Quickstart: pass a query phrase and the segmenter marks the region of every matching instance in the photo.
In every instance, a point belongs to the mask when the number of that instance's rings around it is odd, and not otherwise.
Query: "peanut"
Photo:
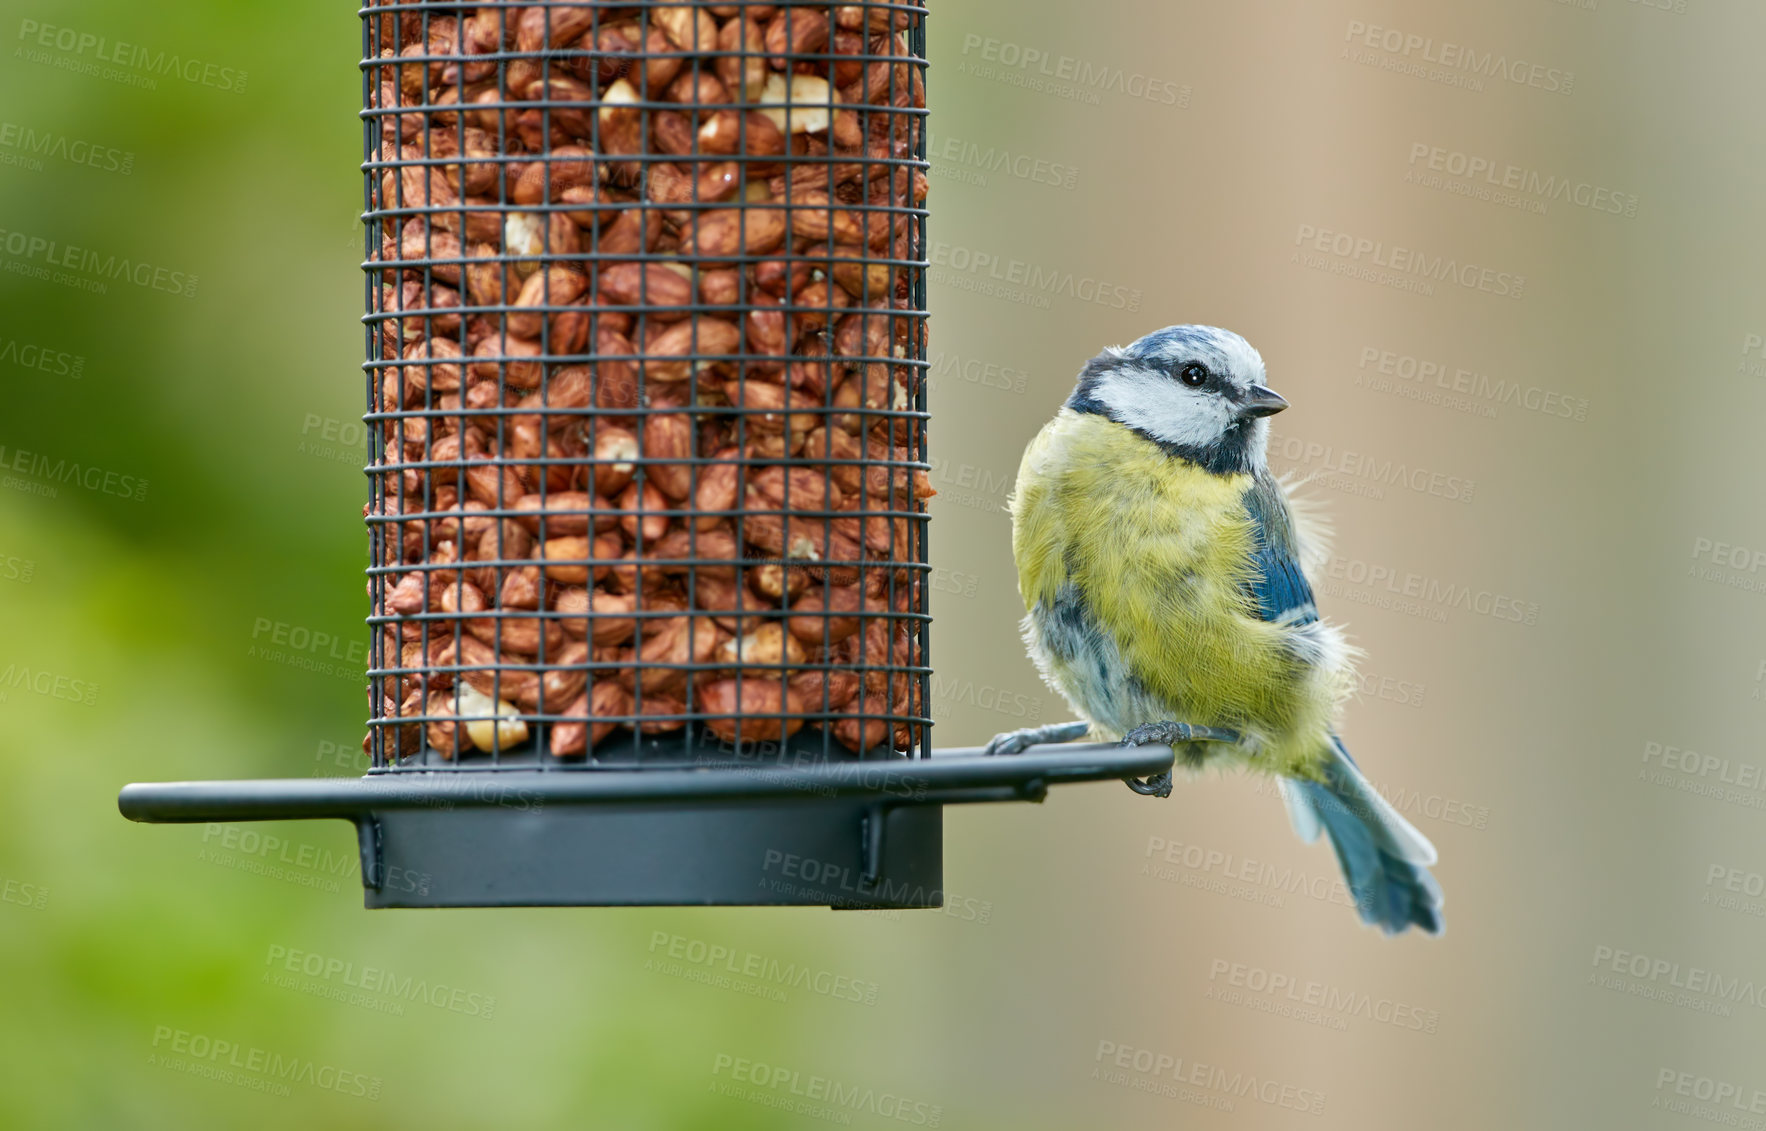
[[[650,547],[649,555],[656,559],[678,559],[695,562],[694,566],[658,565],[666,573],[686,573],[690,570],[698,577],[733,577],[736,566],[721,563],[732,562],[740,557],[739,545],[732,531],[726,528],[714,528],[702,531],[691,530],[683,526],[675,526],[665,536]]]
[[[863,594],[857,586],[850,585],[809,588],[792,606],[793,615],[787,622],[789,631],[801,641],[813,645],[837,643],[859,631],[859,619],[856,614],[864,608]]]
[[[610,721],[588,722],[590,718],[606,719],[610,717],[628,715],[632,710],[631,694],[619,683],[612,680],[601,680],[596,682],[592,690],[582,693],[560,713],[572,717],[553,726],[550,742],[551,754],[559,757],[584,753],[597,744],[618,724]]]
[[[587,286],[587,278],[572,266],[556,266],[531,274],[523,284],[513,303],[518,309],[508,315],[508,330],[519,338],[538,338],[545,320],[545,315],[526,308],[567,305],[576,299]]]
[[[533,534],[547,537],[578,536],[587,534],[598,518],[593,512],[600,506],[592,495],[578,491],[551,492],[543,497],[538,494],[524,495],[515,501],[514,507],[518,511],[517,520]]]
[[[860,686],[860,679],[854,672],[837,670],[805,670],[792,676],[790,681],[793,688],[809,712],[838,713],[851,703]]]
[[[703,258],[730,257],[736,255],[762,255],[778,249],[785,241],[788,229],[784,212],[781,208],[748,207],[740,209],[725,209],[695,214],[688,225],[682,248],[690,254]]]
[[[785,69],[792,60],[779,57],[787,55],[793,56],[817,51],[827,43],[830,31],[828,14],[809,5],[784,4],[766,25],[764,41],[766,52],[774,57],[770,64],[779,69]]]
[[[739,684],[737,680],[721,680],[707,684],[700,691],[701,710],[713,716],[705,724],[717,736],[727,741],[777,741],[795,733],[803,726],[801,697],[788,684],[775,680],[743,678]]]
[[[714,461],[701,469],[693,501],[695,511],[715,513],[702,514],[694,521],[699,530],[712,530],[728,522],[727,518],[715,512],[729,511],[734,507],[740,487],[741,467],[736,461],[740,455],[740,450],[734,447],[721,449],[714,454]]]
[[[765,34],[760,24],[753,19],[735,18],[728,21],[719,32],[717,48],[720,53],[715,62],[717,77],[726,89],[739,92],[740,100],[752,101],[758,98],[765,84],[768,72],[767,62],[763,55],[765,47]]]
[[[708,316],[654,328],[654,336],[647,335],[642,352],[645,358],[641,365],[643,375],[653,381],[668,382],[686,380],[691,374],[691,355],[714,357],[735,352],[739,349],[743,333],[732,323]]]
[[[589,539],[583,536],[565,536],[551,539],[542,544],[540,556],[547,563],[544,567],[545,575],[550,579],[570,584],[583,585],[590,581],[591,567],[586,563],[591,555],[592,545]]]
[[[690,280],[658,263],[625,262],[611,265],[600,271],[599,284],[602,297],[609,302],[619,305],[644,306],[649,317],[658,320],[673,320],[685,317],[685,313],[653,309],[690,305],[693,300],[693,288]]]
[[[591,493],[607,497],[618,496],[632,480],[640,450],[636,435],[628,429],[601,422],[593,431],[593,463],[585,467],[584,476]]]
[[[661,538],[668,528],[670,517],[662,512],[668,507],[668,501],[656,487],[647,482],[640,484],[634,481],[623,490],[616,501],[620,527],[632,541],[639,543],[649,543]]]
[[[801,643],[787,631],[781,622],[774,620],[762,624],[744,636],[732,636],[718,645],[714,656],[719,663],[751,670],[747,674],[764,676],[767,668],[794,667],[803,663],[807,655]]]

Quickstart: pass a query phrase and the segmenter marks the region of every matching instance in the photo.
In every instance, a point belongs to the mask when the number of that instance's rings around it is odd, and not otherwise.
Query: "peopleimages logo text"
[[[1402,281],[1423,280],[1453,284],[1503,297],[1520,298],[1525,288],[1526,276],[1471,262],[1462,262],[1452,255],[1435,255],[1338,230],[1303,223],[1298,226],[1294,244],[1303,251],[1321,253],[1386,272]]]
[[[27,18],[21,20],[17,37],[25,46],[45,50],[52,50],[162,77],[173,77],[189,83],[207,86],[224,92],[243,93],[249,72],[161,50],[155,51],[141,45],[67,27],[50,24]]]
[[[1069,83],[1088,91],[1120,94],[1160,105],[1188,105],[1189,88],[1172,80],[1129,71],[1119,66],[1097,63],[1069,55],[1054,55],[1045,50],[974,33],[965,33],[962,55],[978,54],[983,61]]]
[[[1349,19],[1344,40],[1355,47],[1375,50],[1396,58],[1438,68],[1446,74],[1505,81],[1513,85],[1531,87],[1548,92],[1569,95],[1574,90],[1575,73],[1491,50],[1481,51],[1471,46],[1381,26],[1357,19]]]
[[[20,231],[0,229],[0,249],[24,263],[40,263],[45,266],[82,274],[93,280],[122,281],[138,286],[190,298],[195,298],[198,282],[198,275],[116,255],[104,255],[96,251]]]
[[[946,268],[1024,288],[1026,292],[1062,296],[1115,309],[1138,313],[1143,299],[1143,290],[1114,284],[1094,278],[936,240],[932,249],[931,262],[934,268]]]
[[[13,472],[59,483],[76,485],[92,491],[138,501],[146,499],[148,483],[146,479],[64,459],[52,460],[46,455],[0,444],[0,472]]]

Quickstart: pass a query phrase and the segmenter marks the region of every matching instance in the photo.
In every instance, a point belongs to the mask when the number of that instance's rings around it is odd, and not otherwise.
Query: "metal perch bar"
[[[936,804],[1020,800],[1040,786],[1148,776],[1170,768],[1174,756],[1168,746],[1123,747],[1113,742],[1031,748],[1011,758],[986,757],[978,747],[936,751],[931,759],[899,759],[801,765],[760,765],[740,768],[574,772],[505,770],[494,775],[429,774],[369,775],[359,778],[137,783],[124,786],[119,796],[120,813],[132,820],[155,823],[326,818],[354,819],[375,811],[508,806],[523,801],[537,805],[590,805],[641,802],[702,802],[884,796],[895,804]]]

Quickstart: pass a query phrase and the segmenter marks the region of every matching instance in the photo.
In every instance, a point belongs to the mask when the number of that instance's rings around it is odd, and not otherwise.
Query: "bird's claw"
[[[1007,732],[995,736],[984,749],[983,756],[1013,755],[1020,753],[1031,744],[1023,732]]]
[[[1091,725],[1083,720],[1022,729],[1003,733],[995,736],[984,749],[984,756],[1013,755],[1021,753],[1029,747],[1042,744],[1070,742],[1085,736]]]
[[[1168,769],[1155,776],[1144,779],[1130,777],[1123,779],[1129,788],[1140,795],[1164,798],[1170,796],[1173,786],[1173,773]]]

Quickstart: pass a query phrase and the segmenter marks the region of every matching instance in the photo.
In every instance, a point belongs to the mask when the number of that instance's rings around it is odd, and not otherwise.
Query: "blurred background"
[[[1738,0],[1543,0],[1122,5],[937,3],[931,19],[936,738],[948,747],[1064,715],[1021,654],[1004,501],[1022,448],[1097,349],[1172,322],[1214,322],[1248,336],[1289,401],[1272,452],[1337,524],[1319,599],[1367,654],[1343,733],[1370,775],[1440,848],[1448,933],[1387,940],[1355,920],[1327,848],[1298,843],[1267,786],[1209,774],[1154,802],[1112,783],[1059,790],[1047,803],[946,812],[946,911],[704,910],[362,911],[351,831],[341,823],[146,828],[116,814],[115,791],[128,781],[356,773],[364,711],[359,22],[351,6],[4,0],[0,92],[0,835],[0,1124],[16,1127],[799,1127],[1226,1128],[1766,1126],[1766,524],[1760,487],[1766,378],[1764,9]],[[153,77],[137,52],[177,54],[192,79]]]

